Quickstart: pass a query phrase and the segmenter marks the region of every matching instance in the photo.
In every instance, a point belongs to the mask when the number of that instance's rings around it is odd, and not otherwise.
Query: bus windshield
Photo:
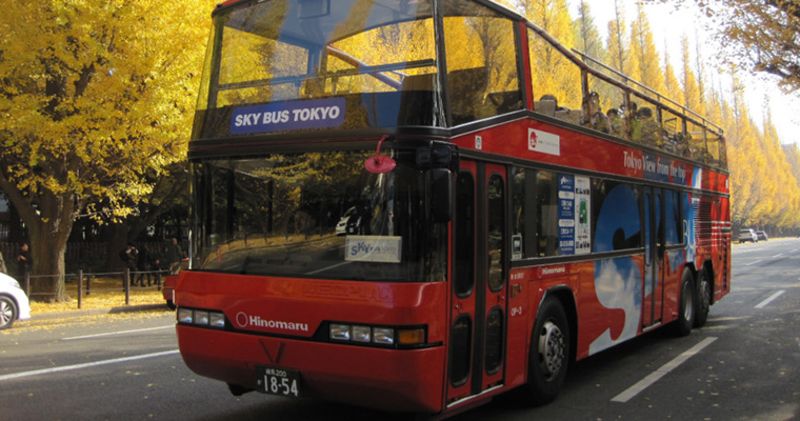
[[[432,223],[428,215],[430,193],[426,191],[425,172],[416,168],[414,152],[393,151],[398,166],[388,174],[373,174],[363,168],[369,152],[337,152],[275,154],[255,159],[205,161],[195,165],[196,211],[194,270],[289,277],[309,277],[327,279],[388,281],[442,281],[446,274],[446,223]]]
[[[194,137],[202,139],[303,130],[383,128],[401,125],[441,126],[443,118],[436,86],[437,62],[431,0],[337,0],[334,6],[329,0],[271,0],[263,2],[249,2],[217,12],[199,100]]]

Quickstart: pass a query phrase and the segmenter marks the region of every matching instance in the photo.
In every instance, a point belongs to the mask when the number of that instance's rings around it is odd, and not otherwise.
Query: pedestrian
[[[181,266],[181,263],[185,255],[184,254],[179,242],[177,238],[173,237],[170,242],[167,246],[165,256],[166,263],[169,268],[170,274],[176,274],[179,270]]]
[[[125,268],[129,270],[131,274],[135,273],[137,269],[138,254],[138,250],[132,243],[128,243],[126,247],[120,251],[119,256],[123,263]],[[131,286],[135,283],[132,276],[131,281]]]
[[[29,276],[32,265],[32,260],[29,249],[29,245],[27,243],[23,243],[20,245],[20,249],[16,257],[17,269],[18,276],[19,276],[24,280],[28,274]]]
[[[137,281],[139,286],[150,286],[152,284],[151,271],[152,266],[150,253],[149,253],[144,245],[138,249],[138,254],[136,264],[137,269],[138,273]],[[148,283],[145,285],[145,277]]]

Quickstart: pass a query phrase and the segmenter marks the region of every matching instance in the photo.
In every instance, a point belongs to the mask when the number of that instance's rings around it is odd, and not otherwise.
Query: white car
[[[28,298],[15,279],[5,274],[0,273],[0,330],[10,328],[16,320],[25,320],[30,319],[31,315],[30,307]]]
[[[335,234],[339,236],[356,233],[358,224],[360,224],[361,217],[357,215],[357,211],[356,207],[350,207],[340,219],[337,224],[335,228]]]
[[[758,236],[754,230],[749,228],[745,228],[740,230],[738,238],[739,243],[750,242],[757,243],[759,240]]]

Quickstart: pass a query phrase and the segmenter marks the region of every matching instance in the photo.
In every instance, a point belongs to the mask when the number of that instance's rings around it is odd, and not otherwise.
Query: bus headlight
[[[340,324],[330,324],[330,338],[334,340],[343,341],[349,341],[351,337],[350,329],[350,325]]]
[[[224,328],[225,326],[225,317],[223,313],[221,313],[211,312],[210,315],[209,324],[211,327],[220,328]]]
[[[427,345],[427,327],[422,326],[410,327],[395,327],[360,325],[341,323],[332,323],[328,325],[328,340],[338,342],[348,342],[355,345],[369,345],[392,348],[412,348],[423,347]]]
[[[191,309],[183,308],[179,308],[177,314],[177,319],[179,323],[190,324],[194,323],[193,322],[193,310]]]
[[[194,313],[194,324],[199,325],[208,325],[209,323],[209,312],[207,311],[195,310]]]
[[[371,331],[372,329],[368,326],[352,326],[352,340],[358,342],[362,342],[369,343],[371,340]]]
[[[379,328],[377,327],[373,329],[373,342],[377,344],[390,345],[394,345],[394,329],[390,328]]]
[[[191,308],[179,307],[177,313],[177,320],[179,324],[183,324],[204,327],[209,327],[223,329],[226,327],[226,319],[224,313],[215,311],[193,309]]]

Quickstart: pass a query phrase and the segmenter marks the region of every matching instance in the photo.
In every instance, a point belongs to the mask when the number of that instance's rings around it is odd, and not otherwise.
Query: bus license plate
[[[257,385],[260,392],[274,395],[290,397],[301,397],[300,384],[300,373],[296,371],[279,368],[258,366],[257,369],[258,374]]]

